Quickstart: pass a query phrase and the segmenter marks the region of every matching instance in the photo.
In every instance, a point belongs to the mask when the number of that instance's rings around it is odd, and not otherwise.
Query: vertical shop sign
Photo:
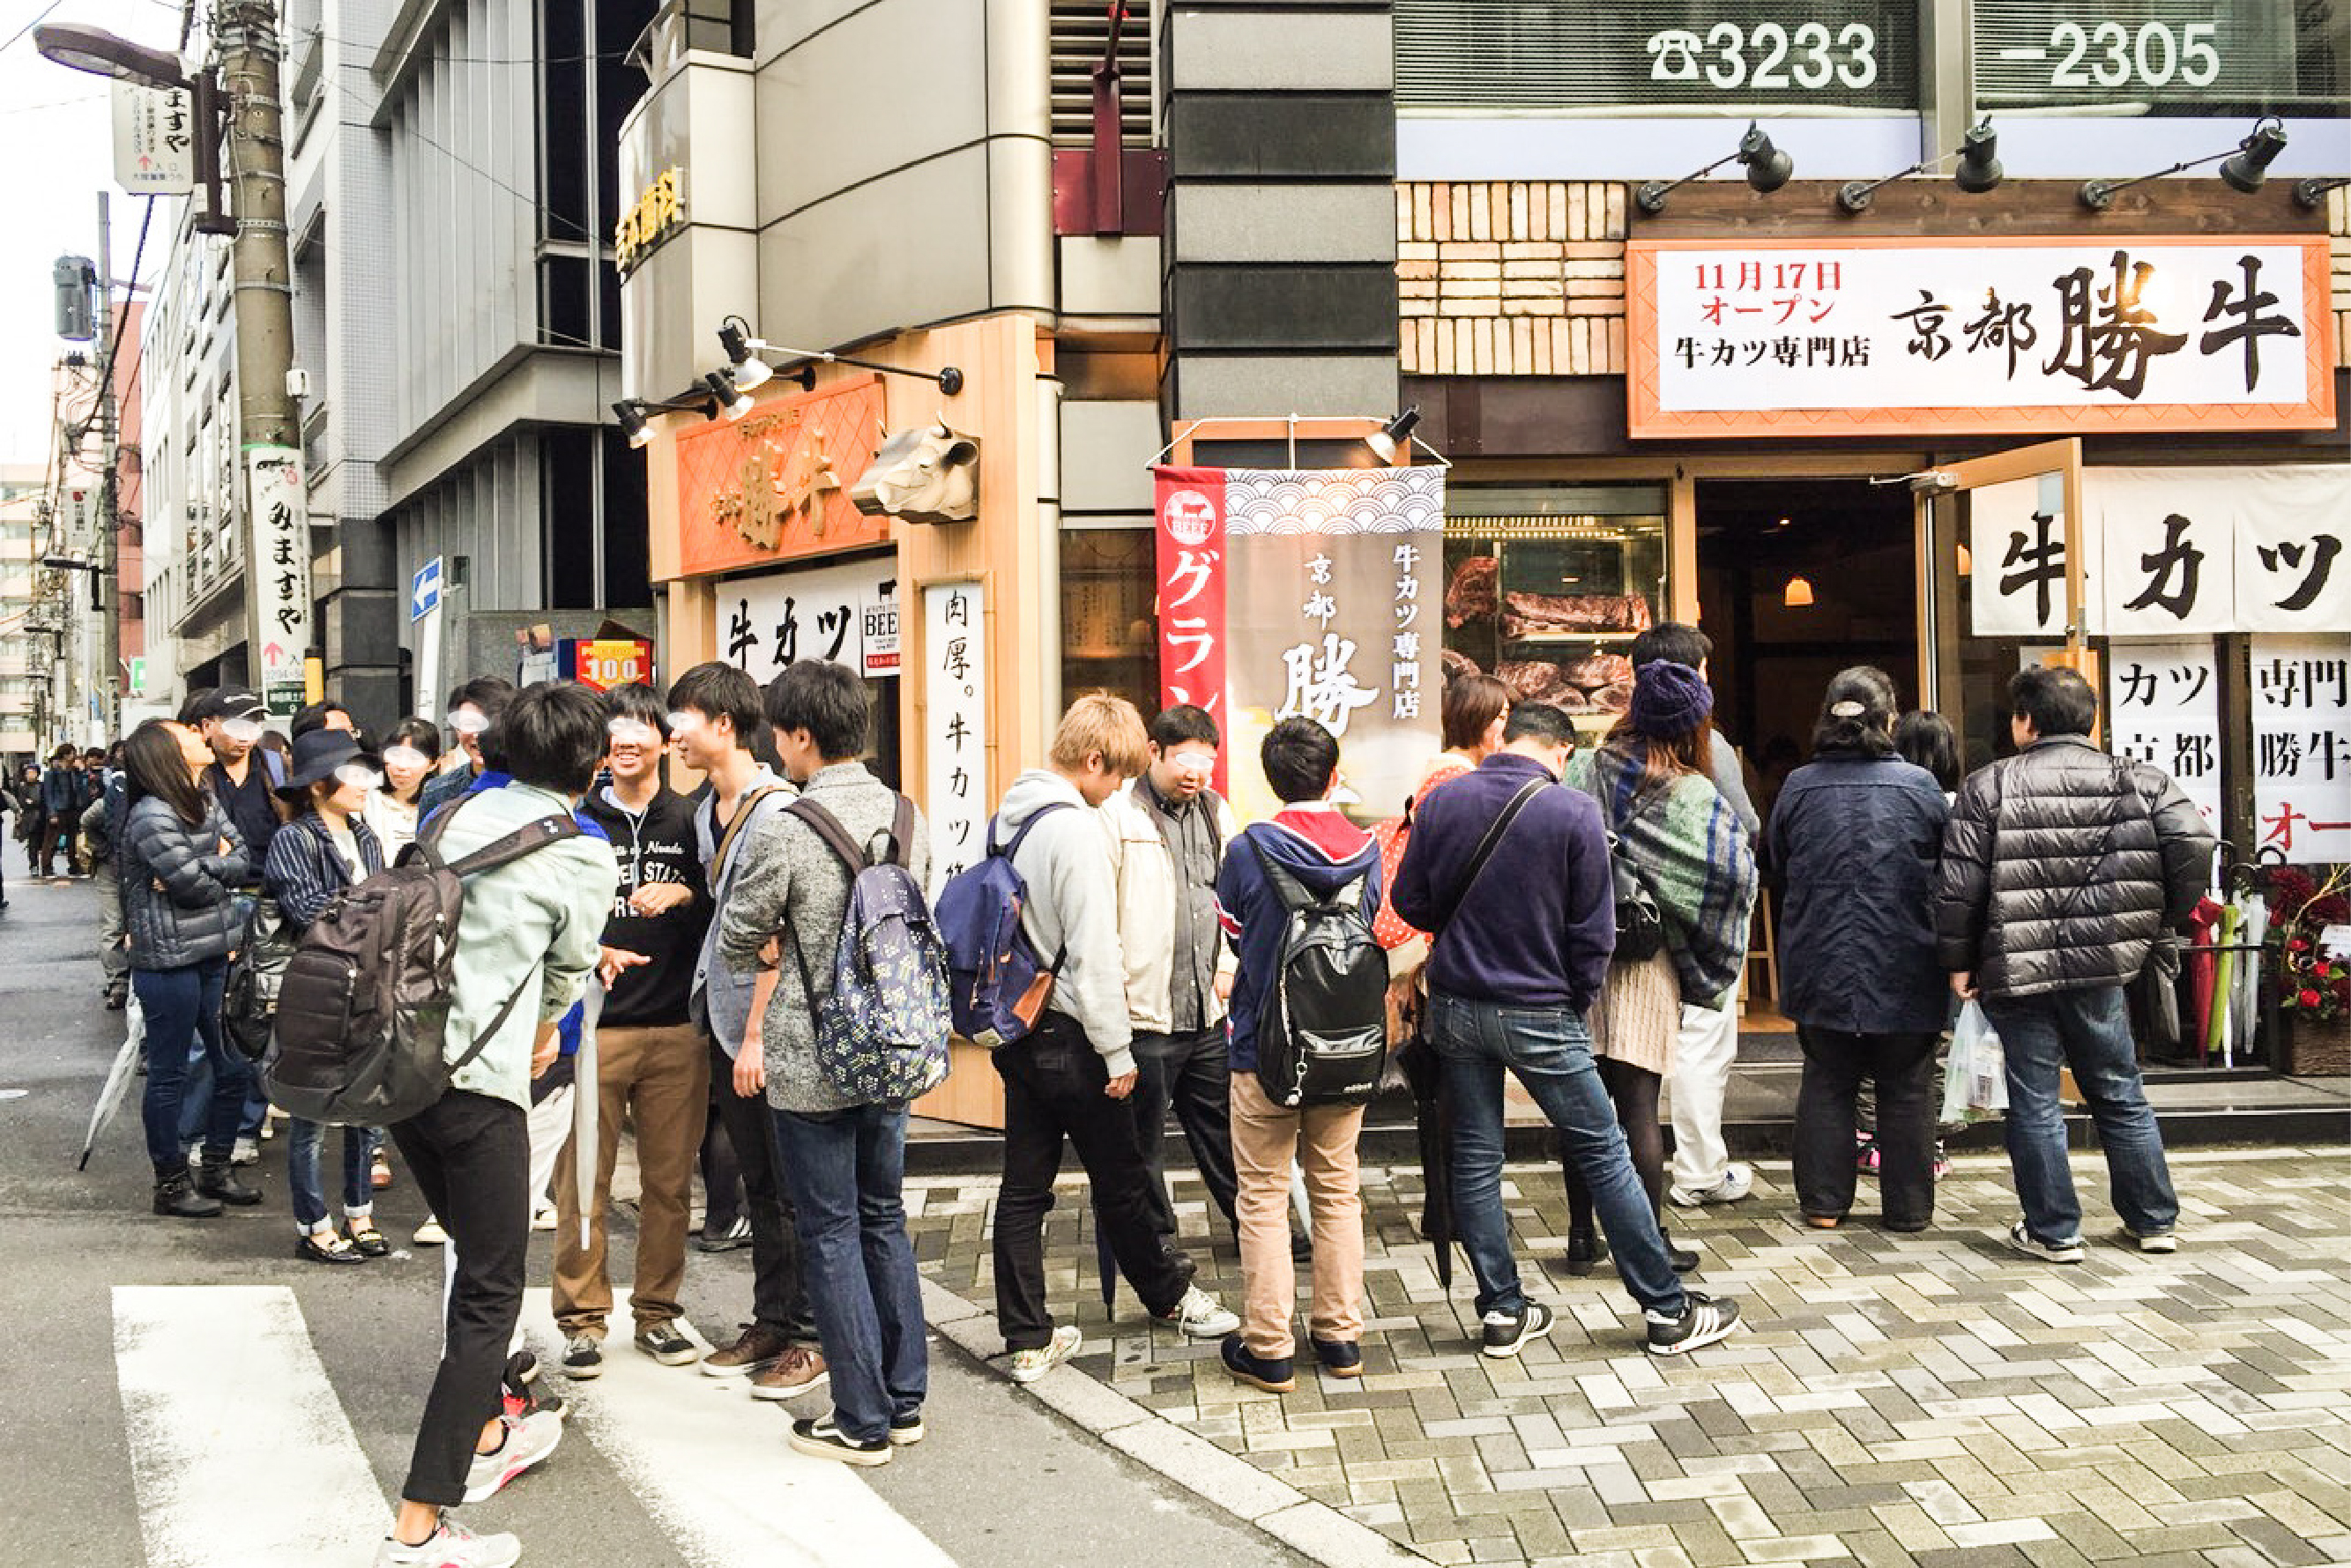
[[[2218,674],[2212,642],[2206,639],[2179,642],[2117,643],[2108,651],[2110,738],[2115,752],[2149,764],[2171,776],[2217,833],[2220,830],[2222,793]]]
[[[255,446],[245,449],[248,500],[247,583],[251,602],[249,656],[256,687],[271,713],[291,715],[306,704],[305,659],[310,641],[311,601],[308,490],[300,453],[289,447]]]
[[[977,583],[934,584],[924,589],[924,684],[927,791],[925,800],[931,847],[931,894],[935,899],[947,880],[984,857],[988,806],[987,763],[985,639],[982,589]]]
[[[1162,467],[1155,470],[1155,572],[1160,682],[1162,706],[1198,705],[1223,727],[1226,719],[1226,482],[1225,470]],[[1228,747],[1219,747],[1214,783],[1221,793],[1228,790]]]
[[[2067,537],[2062,474],[2050,473],[1985,486],[1970,492],[1970,631],[1978,636],[2007,638],[2063,638],[2067,629]],[[2097,601],[2095,510],[2084,523],[2085,601],[2091,631],[2100,630],[2094,611]]]
[[[2351,861],[2351,636],[2323,637],[2255,636],[2251,643],[2251,683],[2254,761],[2254,789],[2259,848],[2278,850],[2294,863]]]
[[[2234,626],[2236,553],[2230,528],[2239,509],[2231,495],[2232,476],[2228,471],[2093,470],[2085,478],[2086,509],[2097,518],[2104,543],[2105,632],[2115,638],[2224,632]]]

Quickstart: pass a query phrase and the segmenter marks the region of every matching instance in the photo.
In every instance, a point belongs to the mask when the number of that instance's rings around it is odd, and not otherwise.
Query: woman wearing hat
[[[277,903],[291,936],[298,936],[349,887],[384,867],[379,841],[361,817],[381,778],[351,733],[335,728],[308,731],[294,742],[288,777],[277,794],[298,814],[271,841],[263,871],[264,888]],[[340,1192],[350,1238],[340,1234],[329,1211],[320,1168],[326,1127],[296,1116],[288,1138],[288,1184],[298,1232],[297,1257],[327,1264],[355,1264],[387,1253],[390,1247],[372,1222],[371,1158],[378,1133],[370,1127],[346,1127]]]
[[[1565,782],[1593,796],[1623,860],[1646,885],[1662,917],[1664,945],[1643,962],[1614,962],[1589,1020],[1596,1056],[1639,1172],[1662,1221],[1665,1166],[1658,1100],[1685,1006],[1719,1009],[1726,1005],[1744,966],[1758,883],[1754,858],[1740,820],[1709,779],[1712,692],[1703,676],[1691,666],[1661,660],[1639,667],[1629,708],[1595,750],[1580,753],[1569,763]],[[1597,1256],[1593,1206],[1570,1166],[1571,1218],[1568,1260],[1572,1271],[1583,1271]],[[1675,1250],[1677,1270],[1696,1267],[1696,1254]]]

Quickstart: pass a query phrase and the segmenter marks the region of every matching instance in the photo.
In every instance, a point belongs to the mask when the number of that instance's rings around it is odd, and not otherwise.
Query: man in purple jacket
[[[1684,1289],[1675,1275],[1656,1218],[1594,1064],[1583,1015],[1600,993],[1614,947],[1614,889],[1608,846],[1595,802],[1580,791],[1555,787],[1575,743],[1572,721],[1555,706],[1525,702],[1510,709],[1501,750],[1423,802],[1397,875],[1392,904],[1405,921],[1431,933],[1429,1029],[1454,1105],[1454,1225],[1477,1276],[1483,1354],[1508,1358],[1552,1329],[1554,1312],[1523,1294],[1499,1191],[1503,1152],[1503,1068],[1514,1073],[1558,1130],[1588,1185],[1622,1280],[1645,1312],[1648,1351],[1677,1355],[1729,1335],[1740,1319],[1736,1303]]]

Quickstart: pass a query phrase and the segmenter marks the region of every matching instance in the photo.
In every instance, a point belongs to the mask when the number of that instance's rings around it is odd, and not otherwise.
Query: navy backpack
[[[936,901],[936,919],[946,941],[950,1006],[955,1031],[961,1036],[990,1050],[1024,1039],[1041,1018],[1067,948],[1045,965],[1022,930],[1021,916],[1029,899],[1026,880],[1013,866],[1013,857],[1029,831],[1052,812],[1070,808],[1067,801],[1043,805],[1022,824],[1008,843],[998,845],[994,819],[987,829],[987,852],[978,862],[948,880]]]

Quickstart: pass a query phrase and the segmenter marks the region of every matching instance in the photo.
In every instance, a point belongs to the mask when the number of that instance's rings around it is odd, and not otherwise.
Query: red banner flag
[[[1225,470],[1211,468],[1179,468],[1155,467],[1156,601],[1162,706],[1197,705],[1223,725],[1227,722]],[[1214,785],[1221,793],[1227,789],[1227,756],[1219,747]]]

